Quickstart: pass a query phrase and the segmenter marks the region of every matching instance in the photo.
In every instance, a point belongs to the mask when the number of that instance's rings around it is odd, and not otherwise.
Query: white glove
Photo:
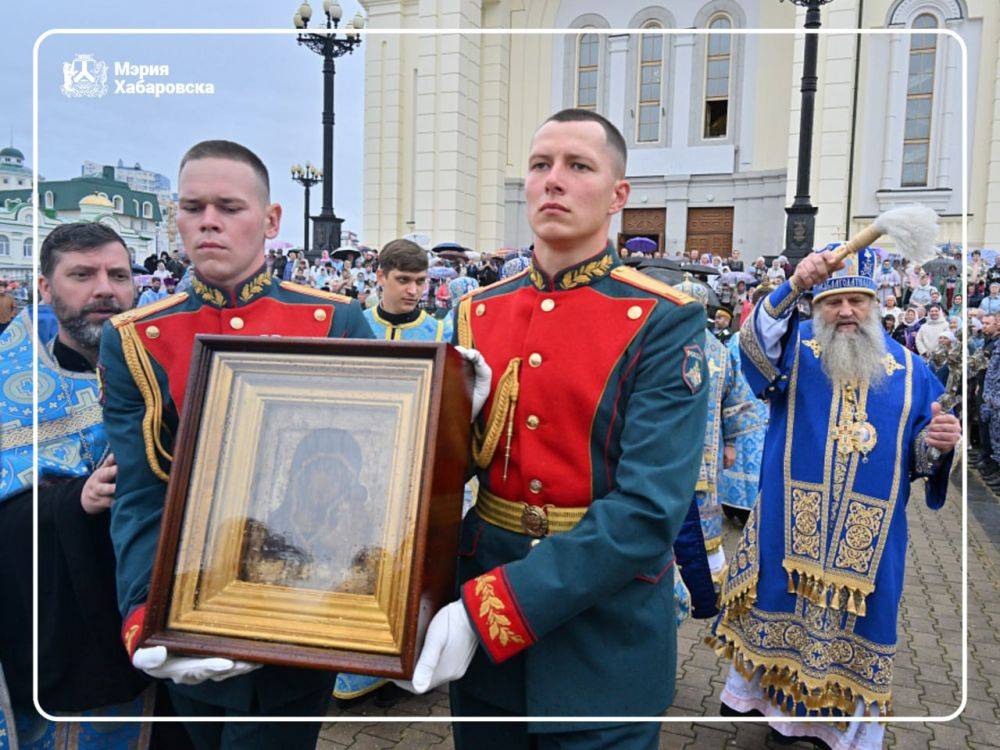
[[[492,370],[478,350],[458,346],[454,347],[465,359],[473,364],[475,371],[475,382],[472,401],[472,409],[471,420],[475,420],[482,409],[489,395],[492,381]]]
[[[234,661],[227,658],[215,657],[204,658],[196,657],[171,656],[163,645],[147,648],[140,648],[135,651],[132,660],[133,666],[158,679],[169,679],[177,684],[192,685],[200,684],[206,680],[219,681],[249,673],[259,668],[262,665],[241,661]]]
[[[423,694],[445,683],[461,678],[469,667],[478,645],[478,640],[461,601],[455,601],[440,610],[432,619],[427,631],[423,648],[414,670],[412,682],[393,680],[399,687],[416,694]]]

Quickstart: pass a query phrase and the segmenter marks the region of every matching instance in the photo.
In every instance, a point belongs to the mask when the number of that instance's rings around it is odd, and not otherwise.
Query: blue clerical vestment
[[[708,390],[708,411],[704,444],[704,451],[695,492],[706,548],[712,555],[713,575],[720,576],[724,559],[722,548],[722,513],[719,497],[718,479],[723,467],[724,448],[735,444],[735,440],[756,422],[752,410],[756,400],[739,369],[739,360],[715,336],[707,335],[705,344]]]
[[[741,414],[741,423],[734,435],[736,458],[732,467],[723,470],[719,476],[718,485],[719,502],[723,505],[748,510],[752,508],[756,500],[760,475],[762,453],[768,418],[768,408],[766,402],[753,398],[749,408]],[[726,345],[733,357],[739,362],[739,343],[740,335],[737,331],[729,340]],[[735,377],[745,381],[745,376],[740,368]]]
[[[38,347],[38,476],[40,483],[59,478],[89,476],[103,458],[107,450],[96,374],[71,372],[60,369],[53,356],[50,342]],[[34,458],[32,441],[33,381],[32,360],[34,349],[29,308],[25,308],[11,323],[0,338],[0,378],[4,387],[0,391],[0,422],[3,426],[0,447],[0,502],[32,486],[32,467]]]
[[[410,322],[395,324],[384,318],[379,313],[379,308],[369,308],[364,311],[364,316],[371,328],[377,340],[391,340],[449,342],[452,337],[453,323],[450,315],[442,319],[438,319],[421,310],[416,319]]]
[[[714,626],[713,643],[748,680],[759,670],[762,685],[775,705],[798,714],[828,710],[853,713],[859,698],[868,712],[875,706],[881,715],[889,711],[899,601],[902,591],[907,539],[906,510],[911,481],[926,476],[926,501],[934,509],[944,503],[952,454],[933,462],[926,439],[932,404],[943,390],[924,362],[886,336],[883,381],[873,386],[855,382],[832,382],[821,368],[821,345],[814,339],[812,322],[797,322],[794,291],[787,282],[757,307],[740,334],[743,368],[754,391],[770,401],[770,420],[764,446],[760,497],[729,566],[721,595],[722,611]],[[785,330],[778,343],[774,327]]]

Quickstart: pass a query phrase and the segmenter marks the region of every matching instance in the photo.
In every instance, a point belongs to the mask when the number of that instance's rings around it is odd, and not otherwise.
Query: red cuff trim
[[[138,646],[138,641],[142,631],[146,610],[146,605],[142,604],[132,610],[124,622],[122,626],[121,636],[130,660]]]
[[[534,643],[536,639],[523,615],[510,587],[502,566],[465,583],[462,588],[462,597],[469,617],[477,631],[481,642],[494,663],[501,663]]]
[[[640,575],[636,576],[636,579],[642,581],[654,584],[658,583],[663,577],[675,564],[675,560],[672,558],[660,572],[654,575]]]

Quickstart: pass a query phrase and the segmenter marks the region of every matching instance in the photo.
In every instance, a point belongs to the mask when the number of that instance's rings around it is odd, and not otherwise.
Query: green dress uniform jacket
[[[106,324],[102,336],[100,363],[105,430],[118,467],[115,501],[111,510],[111,534],[117,560],[118,605],[125,620],[122,636],[130,656],[138,645],[158,539],[173,446],[182,408],[195,334],[214,334],[373,338],[359,304],[350,298],[274,279],[262,268],[228,294],[193,275],[191,290],[118,315]],[[171,688],[192,699],[242,711],[252,709],[264,712],[332,683],[333,675],[324,672],[268,666],[249,674],[223,681]]]
[[[459,549],[460,594],[481,644],[467,673],[453,689],[518,716],[659,716],[672,701],[676,658],[672,546],[689,509],[701,461],[706,420],[705,312],[692,298],[625,265],[610,246],[601,253],[550,278],[534,264],[510,278],[462,297],[456,314],[457,343],[478,348],[493,371],[492,389],[476,425],[473,452],[480,488],[477,504],[464,518]],[[593,726],[574,722],[534,724],[529,731],[554,733]]]

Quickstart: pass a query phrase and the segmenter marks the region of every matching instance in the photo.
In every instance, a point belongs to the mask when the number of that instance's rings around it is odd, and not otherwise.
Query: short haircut
[[[42,276],[50,277],[61,256],[67,252],[83,252],[90,251],[112,242],[120,244],[128,259],[128,253],[126,243],[117,232],[104,224],[93,222],[74,222],[56,227],[43,241],[40,252],[40,272]]]
[[[378,256],[379,267],[387,276],[390,271],[395,270],[407,273],[418,273],[427,271],[429,265],[426,251],[414,242],[404,239],[396,239],[387,243],[381,250]]]
[[[627,148],[625,140],[617,127],[600,114],[590,110],[575,108],[568,108],[555,113],[545,120],[542,125],[548,122],[596,122],[603,128],[606,138],[606,144],[611,151],[618,163],[621,178],[625,176],[627,163]]]
[[[250,167],[262,183],[265,202],[270,202],[268,170],[261,159],[254,152],[242,145],[231,141],[223,140],[207,140],[198,143],[191,147],[182,158],[178,172],[179,174],[188,162],[196,160],[211,158],[225,159],[246,164]]]

